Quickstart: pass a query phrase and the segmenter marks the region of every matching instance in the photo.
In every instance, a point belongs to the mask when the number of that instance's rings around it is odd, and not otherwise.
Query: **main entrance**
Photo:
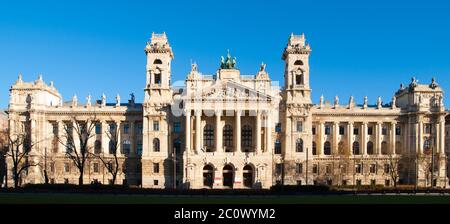
[[[205,165],[203,169],[203,183],[204,187],[212,188],[213,186],[214,172],[214,168],[210,165]]]
[[[250,165],[246,165],[243,169],[243,181],[244,187],[251,188],[253,185],[253,175],[254,177],[253,167]]]
[[[230,165],[225,165],[223,169],[223,185],[224,187],[233,188],[234,172],[234,168]]]

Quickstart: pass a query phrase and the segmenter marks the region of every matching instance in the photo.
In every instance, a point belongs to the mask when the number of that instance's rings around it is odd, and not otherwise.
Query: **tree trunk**
[[[80,186],[83,185],[83,175],[84,173],[82,169],[80,170],[79,183]]]

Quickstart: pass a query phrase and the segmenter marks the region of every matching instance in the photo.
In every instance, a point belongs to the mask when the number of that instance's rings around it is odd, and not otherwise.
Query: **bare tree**
[[[388,164],[389,166],[388,173],[392,180],[394,185],[394,188],[396,188],[398,183],[400,172],[399,168],[400,162],[400,158],[397,156],[391,153],[389,153],[388,156]]]
[[[63,125],[64,130],[63,134],[63,138],[59,138],[59,142],[64,145],[66,149],[65,156],[73,162],[79,172],[79,185],[83,185],[83,179],[85,166],[86,162],[91,154],[90,152],[93,146],[89,145],[89,140],[95,136],[94,129],[97,121],[96,121],[95,117],[89,117],[85,119],[79,119],[75,117],[72,117],[70,122]]]
[[[37,144],[31,142],[31,133],[26,131],[23,133],[11,133],[8,137],[9,144],[8,145],[7,156],[11,158],[12,164],[12,176],[14,183],[14,187],[16,188],[20,186],[20,179],[23,172],[29,170],[27,169],[31,167],[40,165],[31,161],[30,160],[30,155],[31,149]]]
[[[1,130],[0,133],[0,187],[6,178],[6,157],[5,157],[8,150],[9,141],[8,138],[8,129],[4,130]]]
[[[105,167],[107,171],[111,174],[112,178],[112,184],[114,185],[116,182],[117,176],[120,170],[119,164],[118,151],[119,146],[120,142],[119,141],[120,127],[118,127],[114,125],[115,126],[110,126],[108,127],[106,132],[105,132],[109,140],[109,155],[111,156],[105,156],[103,152],[101,153],[90,153],[93,157],[99,159]]]
[[[420,165],[421,169],[424,174],[425,178],[425,186],[428,187],[428,184],[431,183],[432,185],[432,181],[429,181],[429,178],[431,178],[432,160],[431,155],[423,154],[418,156],[418,162]]]

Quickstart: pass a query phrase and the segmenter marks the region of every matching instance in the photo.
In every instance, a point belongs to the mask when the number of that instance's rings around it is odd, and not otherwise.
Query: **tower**
[[[172,185],[169,171],[171,166],[169,156],[169,128],[170,105],[172,102],[172,91],[170,87],[171,73],[171,61],[173,58],[173,53],[165,33],[159,34],[152,33],[152,37],[145,48],[145,52],[147,56],[145,97],[143,107],[143,149],[141,163],[142,161],[142,186],[152,188],[164,188]]]
[[[282,126],[282,130],[284,133],[284,139],[282,139],[282,153],[280,161],[283,161],[283,167],[290,168],[284,170],[281,179],[284,184],[297,184],[300,180],[302,184],[312,184],[312,178],[307,175],[299,179],[295,175],[295,171],[292,167],[301,166],[303,170],[307,171],[312,165],[312,117],[310,111],[312,105],[311,100],[311,91],[309,83],[309,57],[311,50],[309,44],[306,44],[305,35],[297,35],[291,34],[283,53],[282,58],[285,62],[285,89],[283,93],[283,99],[280,112],[280,119]]]

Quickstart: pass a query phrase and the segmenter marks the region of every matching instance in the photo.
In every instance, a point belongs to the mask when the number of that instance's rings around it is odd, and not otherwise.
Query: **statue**
[[[337,107],[339,106],[339,97],[337,96],[335,96],[334,102],[334,106]]]
[[[325,96],[321,95],[320,100],[320,105],[319,103],[321,109],[323,106],[324,101],[324,97]]]
[[[438,87],[438,85],[434,77],[433,76],[432,81],[430,85],[430,88],[434,89],[434,88]]]
[[[91,106],[91,95],[89,94],[86,98],[86,105],[87,107]]]
[[[263,61],[260,67],[260,72],[264,72],[266,67],[266,64],[264,64]]]
[[[410,88],[413,88],[417,86],[418,80],[414,77],[411,78]]]
[[[52,81],[50,81],[50,87],[53,88],[54,88],[54,82]]]
[[[366,96],[365,95],[364,100],[363,108],[367,108],[368,104],[368,97]]]
[[[76,107],[78,102],[77,101],[77,97],[75,94],[72,99],[72,107]]]
[[[134,93],[132,93],[130,94],[131,100],[134,104],[135,100],[135,96]]]
[[[120,105],[120,96],[121,95],[117,94],[116,99],[116,107],[119,107]]]
[[[22,75],[20,72],[18,75],[18,81],[17,79],[16,83],[23,83]]]
[[[196,72],[197,70],[197,65],[195,62],[191,64],[191,72]]]
[[[382,106],[382,101],[380,95],[377,100],[377,107],[379,110]]]
[[[393,96],[392,99],[392,106],[391,104],[392,108],[392,109],[396,108],[396,96]]]
[[[445,107],[444,106],[443,96],[441,94],[439,97],[439,102],[441,107]]]
[[[404,88],[404,86],[402,82],[400,85],[400,90],[403,90]]]
[[[106,106],[106,96],[103,92],[102,96],[101,105],[102,107]]]
[[[354,100],[353,96],[350,96],[349,104],[349,108],[352,108],[354,104]]]
[[[221,56],[221,69],[234,69],[236,64],[236,57],[232,58],[231,57],[230,52],[229,54],[229,50],[227,50],[227,56],[225,60],[223,56]]]

